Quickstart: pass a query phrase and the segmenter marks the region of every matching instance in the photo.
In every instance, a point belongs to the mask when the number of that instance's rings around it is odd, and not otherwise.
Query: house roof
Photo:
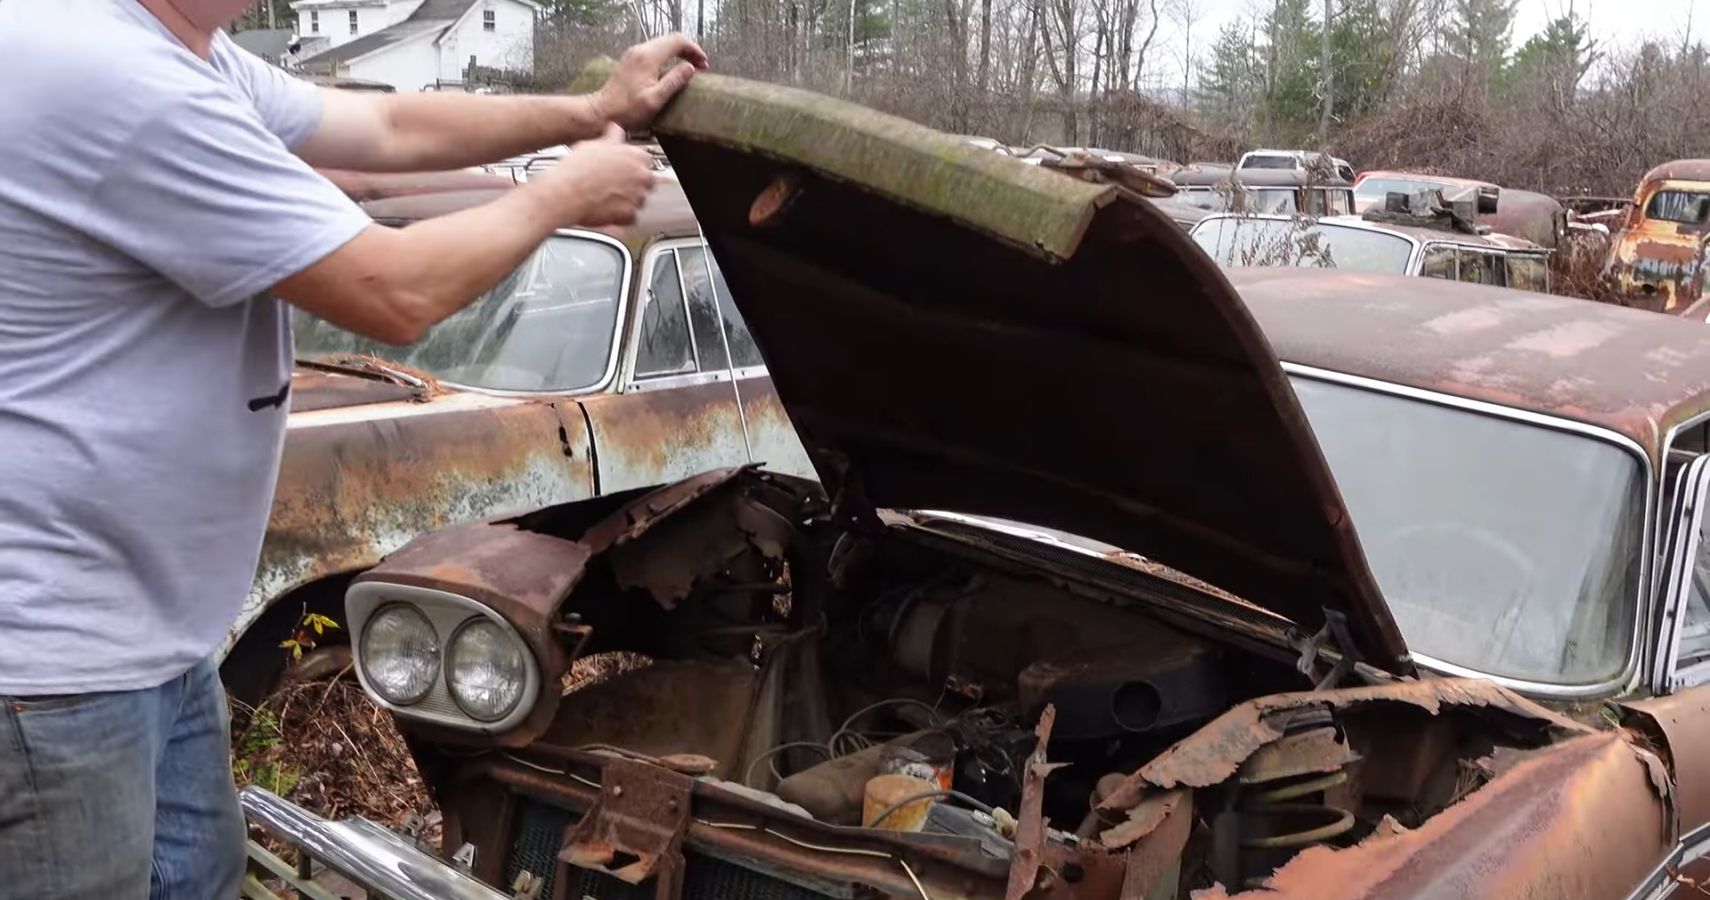
[[[292,31],[288,29],[250,29],[229,34],[232,41],[249,52],[267,59],[278,59],[287,54],[292,40]]]
[[[419,12],[408,19],[330,49],[300,61],[301,66],[308,69],[326,69],[332,64],[349,62],[415,38],[426,36],[436,37],[443,32],[456,20],[418,20]],[[430,0],[422,8],[432,4],[435,0]]]

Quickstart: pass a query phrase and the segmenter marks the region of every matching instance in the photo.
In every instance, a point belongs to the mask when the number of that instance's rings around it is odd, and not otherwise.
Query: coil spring
[[[1323,820],[1323,824],[1280,833],[1244,836],[1240,843],[1246,857],[1242,867],[1248,871],[1263,867],[1268,874],[1243,879],[1248,888],[1263,886],[1272,867],[1268,865],[1256,865],[1250,857],[1285,850],[1296,850],[1325,842],[1348,832],[1355,826],[1355,816],[1351,811],[1323,804],[1291,802],[1346,783],[1349,776],[1344,769],[1332,773],[1301,778],[1288,778],[1262,783],[1258,789],[1244,794],[1241,804],[1243,816],[1252,820],[1283,822]]]

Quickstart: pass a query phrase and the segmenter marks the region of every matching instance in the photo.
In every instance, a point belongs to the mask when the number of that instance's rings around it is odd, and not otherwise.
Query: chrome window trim
[[[626,393],[636,393],[717,383],[769,376],[769,370],[763,365],[740,367],[728,367],[708,372],[692,372],[638,379],[633,371],[638,352],[640,319],[646,309],[644,299],[634,305],[636,325],[625,342],[628,346],[620,390]],[[686,248],[702,249],[712,261],[710,246],[698,238],[672,238],[656,242],[646,249],[641,272],[642,284],[650,286],[652,270],[664,252],[672,251],[681,284],[683,275],[674,251]],[[684,289],[685,321],[690,330],[691,343],[694,347],[693,324],[688,317],[686,283]],[[699,369],[698,353],[695,363]]]
[[[516,727],[531,713],[539,699],[542,687],[541,665],[532,648],[513,625],[491,608],[469,597],[437,589],[379,581],[367,581],[351,585],[345,596],[350,629],[353,667],[365,692],[375,703],[401,717],[484,734],[498,734]],[[475,617],[483,617],[495,623],[523,648],[527,669],[522,696],[512,710],[499,720],[484,722],[464,713],[450,692],[447,662],[451,640]],[[427,694],[412,705],[396,705],[386,700],[368,685],[361,657],[361,641],[369,619],[380,610],[395,604],[410,606],[426,617],[440,641],[440,670]],[[442,634],[432,606],[459,608],[468,615]],[[420,708],[430,697],[449,705],[460,715],[449,715]]]
[[[605,392],[617,374],[623,342],[623,330],[629,305],[628,301],[634,278],[634,261],[627,246],[620,241],[602,233],[580,229],[557,229],[550,238],[576,238],[587,239],[610,246],[619,252],[621,269],[617,309],[607,362],[600,379],[588,387],[573,389],[547,390],[521,390],[486,388],[443,379],[435,379],[442,386],[449,389],[498,397],[520,397],[524,398],[585,396]]]
[[[1710,660],[1701,661],[1676,672],[1687,598],[1686,588],[1697,553],[1701,551],[1699,526],[1704,516],[1706,493],[1705,473],[1710,457],[1700,455],[1682,470],[1674,490],[1673,514],[1667,521],[1665,556],[1658,563],[1667,565],[1667,572],[1659,576],[1656,625],[1657,645],[1650,686],[1655,694],[1669,694],[1710,673]]]
[[[1586,423],[1467,398],[1286,361],[1281,364],[1286,374],[1387,394],[1598,439],[1631,453],[1640,463],[1644,487],[1644,502],[1641,514],[1641,538],[1638,595],[1627,660],[1615,677],[1595,684],[1576,685],[1532,681],[1496,675],[1453,664],[1410,650],[1412,658],[1424,667],[1444,674],[1485,679],[1527,694],[1558,699],[1592,699],[1623,693],[1637,686],[1644,675],[1644,661],[1655,615],[1651,587],[1654,571],[1654,531],[1657,488],[1653,462],[1638,443],[1615,431]]]
[[[675,251],[682,247],[706,245],[697,238],[670,238],[657,241],[647,246],[639,269],[640,291],[634,307],[634,324],[625,341],[627,349],[619,390],[624,392],[660,389],[661,383],[668,383],[672,386],[703,383],[717,379],[706,377],[717,373],[700,373],[698,354],[694,350],[695,340],[687,306],[687,291],[682,282],[682,275]],[[682,288],[684,320],[691,343],[691,354],[697,371],[642,378],[638,378],[635,369],[639,347],[640,328],[647,304],[646,292],[651,290],[652,275],[664,254],[669,252],[678,274],[679,283]]]

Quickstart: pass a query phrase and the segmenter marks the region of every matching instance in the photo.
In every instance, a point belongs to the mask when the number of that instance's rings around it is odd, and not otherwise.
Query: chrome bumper
[[[251,859],[304,896],[317,896],[316,886],[297,883],[310,881],[307,860],[311,858],[371,893],[392,900],[512,900],[512,896],[493,889],[426,852],[386,828],[360,817],[336,821],[326,820],[258,787],[247,787],[239,793],[241,806],[249,822],[294,845],[301,858],[294,872],[289,866],[259,847],[251,846]]]

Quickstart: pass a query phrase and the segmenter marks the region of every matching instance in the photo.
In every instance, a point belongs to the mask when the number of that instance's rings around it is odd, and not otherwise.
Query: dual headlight
[[[515,631],[490,614],[468,608],[470,601],[458,596],[459,603],[382,601],[359,616],[353,608],[351,619],[359,624],[357,659],[365,686],[396,713],[450,725],[483,726],[483,731],[513,724],[538,691],[532,656]]]

